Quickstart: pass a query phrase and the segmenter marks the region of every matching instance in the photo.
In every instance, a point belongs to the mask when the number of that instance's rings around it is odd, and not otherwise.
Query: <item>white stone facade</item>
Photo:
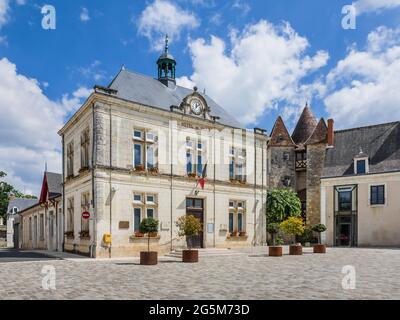
[[[186,198],[202,199],[204,203],[203,222],[203,247],[228,247],[258,245],[265,242],[265,226],[266,172],[266,136],[228,127],[211,121],[124,101],[108,95],[94,93],[59,133],[63,137],[64,155],[64,177],[68,171],[68,146],[73,141],[74,148],[73,175],[65,179],[64,196],[64,210],[66,225],[65,250],[77,252],[95,257],[126,256],[136,255],[147,246],[147,239],[135,237],[135,225],[134,216],[135,208],[141,208],[142,219],[146,214],[148,209],[160,223],[158,237],[151,240],[152,248],[164,253],[185,245],[185,241],[178,238],[175,222],[179,217],[186,214]],[[137,170],[134,160],[134,147],[136,141],[134,135],[135,129],[154,134],[157,138],[153,146],[156,150],[152,164],[159,169],[154,172]],[[187,152],[202,155],[202,169],[207,164],[206,184],[203,191],[195,178],[187,175]],[[230,180],[230,151],[233,146],[239,152],[245,165],[241,172],[246,178],[246,184]],[[89,170],[81,170],[81,133],[88,128],[90,133]],[[229,237],[229,211],[233,213],[233,226],[236,230],[240,224],[237,213],[241,213],[242,237]],[[83,211],[89,211],[91,215],[88,228],[89,234],[80,235],[84,221],[80,218]],[[228,207],[231,201],[240,201],[244,208],[237,210]],[[112,246],[103,243],[103,236],[109,232],[112,236]],[[83,194],[89,194],[90,204],[87,208],[81,204]],[[73,203],[73,227],[69,226],[72,199]],[[146,204],[146,196],[153,196],[152,203]],[[192,148],[188,150],[187,137],[192,141]],[[135,195],[142,195],[141,201],[134,201]]]

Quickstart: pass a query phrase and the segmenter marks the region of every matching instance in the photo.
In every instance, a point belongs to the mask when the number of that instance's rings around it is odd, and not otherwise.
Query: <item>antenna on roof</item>
[[[204,87],[203,92],[204,96],[206,93],[206,89]]]
[[[125,70],[125,65],[123,63],[121,66],[121,70]]]
[[[47,171],[47,160],[45,163],[45,174]]]

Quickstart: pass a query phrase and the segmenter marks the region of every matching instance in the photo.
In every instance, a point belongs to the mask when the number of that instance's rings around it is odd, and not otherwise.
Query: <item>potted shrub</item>
[[[69,239],[74,238],[74,231],[67,231],[64,233],[68,240]]]
[[[313,252],[315,253],[319,253],[323,254],[326,253],[326,245],[322,244],[321,243],[321,233],[326,231],[327,229],[327,227],[323,224],[318,224],[312,227],[312,231],[318,233],[318,244],[314,245]]]
[[[272,241],[272,246],[269,246],[269,256],[282,256],[282,247],[281,245],[277,245],[276,240],[276,236],[278,233],[280,229],[280,227],[278,223],[271,223],[267,225],[267,232],[271,235]]]
[[[144,236],[144,234],[140,232],[135,232],[135,233],[134,237],[139,238],[143,238]]]
[[[158,252],[156,251],[150,251],[150,238],[149,234],[153,232],[158,232],[158,228],[159,222],[157,219],[150,218],[146,218],[144,219],[143,219],[140,225],[140,232],[148,235],[148,251],[144,251],[140,252],[140,264],[143,265],[156,265],[158,262]]]
[[[294,239],[293,243],[289,248],[289,254],[292,255],[302,255],[302,247],[301,243],[296,243],[296,241],[295,237],[303,234],[304,232],[304,223],[302,219],[297,217],[289,217],[288,219],[280,224],[280,229],[286,234],[293,237]]]
[[[230,237],[238,237],[239,234],[237,230],[235,229],[231,234],[230,232]]]
[[[158,168],[156,167],[151,167],[150,169],[149,167],[149,172],[153,175],[157,175],[158,173]]]
[[[182,255],[182,261],[185,263],[193,263],[198,262],[198,250],[192,250],[192,244],[191,237],[199,235],[202,230],[202,225],[199,219],[191,215],[187,215],[179,218],[176,224],[179,230],[178,235],[181,237],[186,237],[188,241],[187,240],[188,246],[188,250],[183,250]]]
[[[139,172],[143,172],[145,169],[144,165],[140,164],[135,166],[135,171]]]

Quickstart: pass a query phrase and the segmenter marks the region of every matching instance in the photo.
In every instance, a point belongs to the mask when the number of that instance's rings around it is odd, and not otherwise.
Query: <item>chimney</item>
[[[8,198],[9,202],[10,202],[16,199],[15,195],[11,193],[8,195]]]
[[[333,146],[334,144],[334,120],[332,119],[328,119],[328,135],[327,140],[328,146]]]

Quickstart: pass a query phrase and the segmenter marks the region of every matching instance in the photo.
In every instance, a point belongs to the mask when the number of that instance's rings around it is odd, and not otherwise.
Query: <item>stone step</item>
[[[227,249],[218,249],[211,248],[207,249],[198,249],[199,253],[199,257],[209,257],[228,256],[242,255],[246,254],[242,252],[237,252]],[[183,249],[176,249],[176,250],[166,255],[166,256],[171,257],[177,258],[181,258]]]

